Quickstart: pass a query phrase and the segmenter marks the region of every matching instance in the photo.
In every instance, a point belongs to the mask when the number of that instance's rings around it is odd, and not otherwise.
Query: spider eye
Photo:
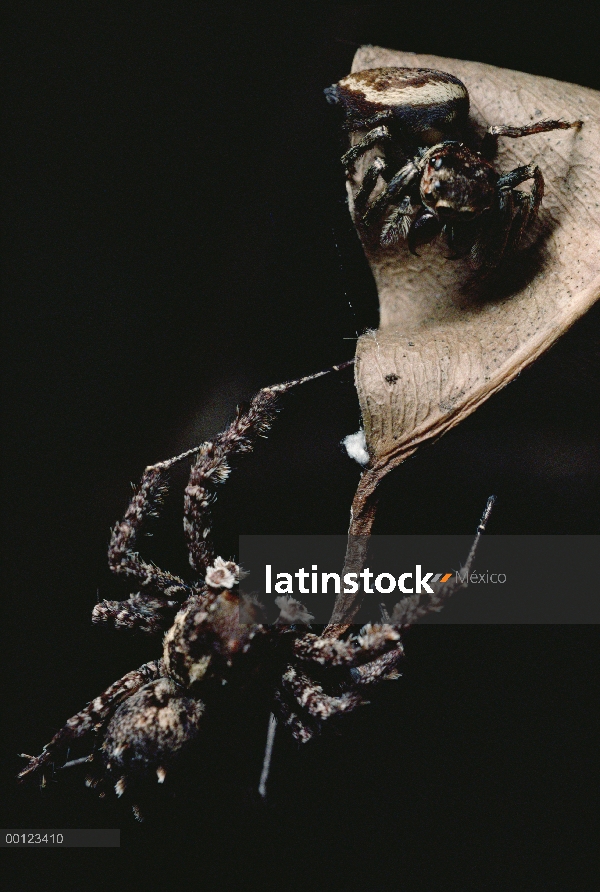
[[[434,169],[439,170],[442,166],[443,162],[443,158],[437,157],[433,160],[433,165]]]

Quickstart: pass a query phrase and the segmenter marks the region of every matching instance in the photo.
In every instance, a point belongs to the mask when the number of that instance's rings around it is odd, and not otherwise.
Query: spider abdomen
[[[160,783],[165,779],[167,767],[186,745],[197,736],[204,707],[202,701],[186,696],[184,689],[169,678],[159,678],[143,687],[121,704],[108,724],[101,750],[107,773],[117,782],[116,789],[118,795],[123,793],[129,777],[147,775],[149,770],[156,771]]]
[[[368,121],[376,116],[386,114],[391,125],[397,124],[405,134],[415,137],[420,145],[432,145],[463,127],[469,116],[469,96],[466,86],[456,77],[446,72],[422,68],[396,68],[388,67],[360,71],[350,74],[324,91],[329,103],[340,105],[349,121],[355,122],[357,130],[363,121]]]

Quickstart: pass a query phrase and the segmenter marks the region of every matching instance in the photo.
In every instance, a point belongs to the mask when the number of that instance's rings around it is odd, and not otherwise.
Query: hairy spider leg
[[[240,406],[232,423],[212,441],[208,441],[198,448],[198,456],[192,467],[188,484],[184,496],[184,530],[188,546],[190,565],[199,573],[204,573],[214,560],[215,554],[211,536],[211,525],[210,506],[217,497],[212,487],[227,480],[231,471],[228,458],[236,455],[251,452],[258,437],[265,436],[270,429],[279,409],[278,398],[296,386],[316,379],[333,371],[338,371],[352,364],[353,360],[296,380],[263,388],[254,397],[248,406]]]
[[[192,593],[192,589],[179,577],[143,561],[136,549],[139,533],[145,521],[150,517],[156,517],[167,490],[165,474],[174,464],[195,453],[198,448],[193,448],[171,459],[146,468],[138,488],[130,502],[124,517],[113,529],[108,553],[109,567],[114,573],[134,578],[142,586],[158,592],[168,600],[183,601]]]
[[[367,684],[379,680],[398,678],[396,666],[403,654],[398,631],[389,625],[374,627],[366,626],[355,640],[324,639],[312,634],[303,637],[294,644],[294,655],[307,663],[314,662],[328,668],[332,666],[342,667],[350,671],[346,682],[338,676],[342,691],[338,696],[328,694],[318,682],[300,669],[288,664],[283,674],[281,687],[275,693],[274,712],[297,740],[303,744],[319,733],[321,722],[331,717],[352,711],[367,701],[354,691],[343,691],[343,685]],[[392,651],[373,659],[373,655],[391,647]]]
[[[415,182],[421,174],[427,161],[428,153],[414,158],[402,167],[392,178],[385,189],[369,207],[364,216],[364,221],[367,226],[371,225],[380,215],[390,203],[399,203]]]
[[[326,693],[321,685],[311,678],[291,665],[288,665],[282,677],[282,693],[289,692],[302,710],[306,710],[309,715],[320,720],[324,720],[332,716],[353,710],[364,702],[358,694],[351,692],[347,692],[337,696],[333,696]]]
[[[535,164],[530,164],[518,167],[501,176],[498,180],[497,185],[497,189],[505,191],[511,190],[529,179],[534,179],[534,187],[536,194],[536,198],[535,207],[537,208],[541,202],[543,195],[544,180],[540,170]]]
[[[396,627],[406,628],[427,614],[441,611],[450,597],[458,591],[467,587],[469,574],[470,574],[480,540],[487,526],[494,505],[496,500],[496,496],[490,496],[487,501],[485,509],[480,520],[474,540],[461,573],[458,577],[451,578],[448,582],[434,585],[432,594],[412,595],[405,598],[395,605],[392,614],[392,621]]]
[[[355,208],[362,213],[375,186],[380,176],[385,178],[388,170],[386,163],[383,158],[375,158],[373,162],[369,167],[364,174],[361,185],[354,199]]]
[[[341,675],[337,677],[343,691],[337,696],[327,693],[318,682],[301,669],[288,664],[282,678],[282,688],[276,695],[276,710],[295,738],[301,742],[309,741],[320,730],[320,722],[333,716],[352,711],[366,702],[357,692],[343,690],[345,685],[367,684],[399,677],[396,667],[403,655],[399,631],[390,624],[376,626],[366,625],[355,638],[349,640],[325,638],[310,634],[294,643],[294,656],[306,664],[315,663],[325,668],[339,667],[348,671],[347,680]]]
[[[319,725],[317,721],[308,716],[301,719],[296,712],[293,711],[286,699],[280,691],[276,691],[274,709],[276,716],[298,742],[305,743],[309,741],[319,733]]]
[[[470,258],[473,265],[479,268],[493,269],[516,248],[525,231],[535,221],[544,193],[544,180],[540,169],[534,163],[518,167],[500,177],[497,184],[498,192],[498,200],[495,209],[491,212],[487,226],[483,230],[471,249]],[[529,179],[534,179],[533,187],[529,195],[514,188]]]
[[[441,610],[448,598],[466,585],[480,539],[486,528],[495,500],[493,495],[488,500],[460,578],[435,587],[433,593],[404,599],[394,608],[391,623],[364,626],[356,636],[348,640],[332,635],[324,638],[310,633],[294,643],[294,656],[306,664],[313,662],[325,667],[344,667],[350,671],[351,683],[355,686],[368,686],[399,677],[398,665],[404,653],[399,630],[415,622],[424,615]],[[352,711],[366,701],[355,691],[343,691],[344,683],[340,678],[342,693],[336,696],[328,694],[318,682],[301,669],[289,664],[283,675],[281,688],[275,695],[275,712],[299,742],[308,742],[319,730],[320,722],[338,714]],[[341,634],[347,626],[340,629]]]
[[[350,640],[320,637],[312,634],[305,635],[294,643],[294,655],[300,660],[307,662],[314,662],[327,667],[343,666],[353,667],[372,660],[388,650],[401,648],[399,631],[389,624],[374,625],[370,624],[362,628],[358,635]]]
[[[351,669],[351,673],[355,684],[362,685],[375,684],[389,680],[395,680],[399,678],[398,664],[404,658],[404,648],[400,646],[394,650],[388,652],[373,660]]]
[[[488,159],[493,157],[497,149],[498,141],[499,137],[519,138],[525,136],[562,129],[580,129],[583,124],[581,120],[570,122],[562,120],[544,120],[527,125],[520,126],[500,125],[491,125],[484,136],[481,147],[481,154]]]
[[[351,116],[347,118],[342,125],[342,129],[347,132],[354,132],[362,129],[369,130],[385,122],[391,122],[394,117],[394,113],[390,108],[377,113],[369,117],[365,118],[358,116]]]
[[[100,730],[110,719],[118,706],[147,683],[162,676],[162,660],[145,663],[137,670],[130,672],[112,684],[101,694],[89,703],[82,711],[71,717],[44,748],[39,756],[30,758],[28,765],[17,775],[20,781],[56,759],[62,751],[68,750],[71,742],[82,737],[91,732]]]
[[[181,607],[182,602],[158,595],[154,595],[142,592],[137,592],[128,599],[120,601],[110,600],[104,600],[95,605],[92,614],[92,622],[97,623],[104,622],[112,624],[116,629],[127,629],[153,635],[166,631],[172,624],[175,614]]]
[[[381,244],[385,247],[392,247],[403,238],[406,238],[414,225],[412,204],[409,196],[405,196],[401,203],[390,215],[384,224],[381,231],[380,240]]]
[[[472,267],[485,272],[489,272],[497,267],[504,257],[514,216],[514,199],[512,190],[504,190],[497,193],[495,206],[486,215],[485,219],[482,223],[480,231],[469,253],[469,260]]]
[[[114,527],[109,548],[109,566],[113,572],[133,577],[151,590],[134,593],[126,601],[103,600],[94,607],[91,620],[96,623],[107,622],[119,628],[156,634],[169,628],[174,616],[182,601],[191,595],[192,591],[180,578],[142,561],[135,549],[140,530],[146,518],[156,516],[167,489],[164,477],[172,466],[197,452],[194,448],[168,460],[146,468],[142,479],[122,521]]]
[[[544,192],[544,179],[540,169],[535,166],[533,174],[533,185],[530,192],[524,192],[520,190],[516,190],[512,193],[515,204],[515,214],[505,251],[506,255],[514,252],[518,247],[522,238],[534,222],[537,216]]]
[[[352,167],[361,155],[377,144],[383,142],[391,142],[392,136],[387,126],[383,125],[370,130],[357,144],[352,147],[342,156],[341,160],[347,171]]]

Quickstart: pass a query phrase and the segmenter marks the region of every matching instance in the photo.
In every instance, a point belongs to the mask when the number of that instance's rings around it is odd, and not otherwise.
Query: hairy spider
[[[278,409],[277,398],[299,383],[321,377],[325,372],[261,390],[246,408],[239,408],[233,422],[216,438],[178,456],[147,468],[122,520],[113,529],[108,552],[110,569],[141,588],[126,601],[103,601],[94,607],[93,620],[157,636],[165,632],[161,656],[124,675],[70,719],[36,757],[27,756],[29,763],[19,776],[20,780],[53,767],[89,763],[92,773],[86,782],[103,794],[108,782],[119,797],[127,791],[136,817],[142,818],[136,795],[150,778],[163,784],[175,759],[198,737],[206,710],[218,709],[225,683],[244,689],[257,679],[271,687],[272,712],[270,742],[276,716],[298,741],[307,742],[318,732],[323,721],[352,711],[364,701],[364,687],[399,677],[398,666],[403,653],[400,629],[429,611],[441,609],[443,601],[456,587],[452,583],[436,587],[433,595],[406,598],[379,624],[369,624],[357,632],[349,627],[328,627],[322,636],[306,631],[312,617],[300,602],[286,596],[275,599],[281,615],[273,626],[264,624],[261,604],[239,589],[242,574],[236,563],[215,556],[211,535],[210,505],[215,499],[214,487],[228,479],[232,457],[251,451],[257,438],[268,431]],[[156,516],[167,490],[166,478],[170,467],[190,456],[195,456],[184,498],[184,529],[194,578],[189,582],[144,561],[136,549],[146,519]],[[75,740],[87,737],[91,738],[91,755],[68,762],[68,749]]]
[[[473,268],[492,269],[516,249],[536,218],[544,194],[544,178],[536,164],[523,165],[500,175],[491,164],[499,136],[515,138],[559,129],[580,128],[582,121],[544,120],[521,126],[496,125],[488,127],[479,152],[471,150],[462,140],[468,123],[469,99],[467,88],[459,79],[447,73],[429,69],[388,67],[354,72],[324,91],[329,102],[340,106],[345,114],[344,129],[350,132],[367,131],[341,158],[350,178],[356,161],[371,148],[379,147],[380,151],[365,172],[355,200],[356,216],[367,232],[377,229],[381,246],[391,247],[405,237],[411,254],[443,233],[454,257],[467,256]],[[386,186],[374,200],[370,199],[381,177]],[[530,179],[534,181],[530,193],[515,188]]]

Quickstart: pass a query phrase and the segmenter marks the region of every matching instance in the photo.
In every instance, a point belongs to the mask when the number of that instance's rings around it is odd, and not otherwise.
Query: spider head
[[[420,184],[421,199],[426,207],[434,211],[441,221],[468,221],[478,216],[493,205],[498,175],[489,163],[478,154],[474,153],[461,143],[453,142],[444,142],[430,150]]]

